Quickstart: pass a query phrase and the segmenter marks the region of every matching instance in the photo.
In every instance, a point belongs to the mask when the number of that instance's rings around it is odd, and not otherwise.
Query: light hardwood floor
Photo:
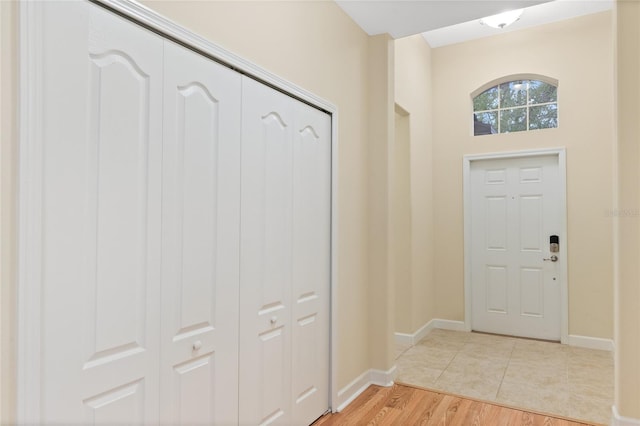
[[[350,425],[400,425],[481,426],[538,426],[584,426],[590,424],[515,409],[448,394],[426,390],[404,385],[396,384],[388,388],[376,386],[371,386],[340,413],[326,415],[315,422],[313,426]]]

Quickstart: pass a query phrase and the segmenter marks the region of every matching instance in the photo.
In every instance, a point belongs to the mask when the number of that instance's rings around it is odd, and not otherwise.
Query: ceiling
[[[437,0],[336,0],[337,4],[369,35],[388,34],[395,39],[422,33],[431,47],[437,47],[557,21],[611,9],[614,0]],[[526,8],[520,20],[503,30],[495,29],[479,24],[480,18],[519,8]]]

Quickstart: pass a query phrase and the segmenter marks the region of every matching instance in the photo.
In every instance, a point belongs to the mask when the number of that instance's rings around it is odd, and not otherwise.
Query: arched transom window
[[[482,135],[496,133],[507,133],[558,127],[557,86],[543,81],[522,79],[505,82],[489,88],[473,98],[473,105],[474,135]]]

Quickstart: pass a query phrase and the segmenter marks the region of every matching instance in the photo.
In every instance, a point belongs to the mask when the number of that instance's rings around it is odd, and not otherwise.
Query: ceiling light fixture
[[[518,10],[513,10],[483,18],[479,21],[482,25],[486,25],[493,28],[503,29],[508,26],[519,20],[523,12],[523,9],[516,9]]]

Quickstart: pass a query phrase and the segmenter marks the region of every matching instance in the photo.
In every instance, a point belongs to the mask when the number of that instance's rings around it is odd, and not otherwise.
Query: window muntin
[[[477,95],[473,100],[474,135],[480,135],[496,133],[505,133],[558,127],[557,87],[552,84],[537,80],[515,80],[496,85]]]

